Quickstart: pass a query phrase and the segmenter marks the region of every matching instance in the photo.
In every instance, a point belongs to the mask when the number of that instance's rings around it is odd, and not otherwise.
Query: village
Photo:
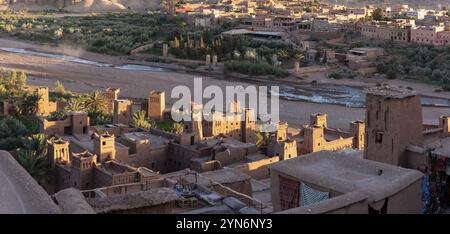
[[[7,213],[124,214],[428,214],[447,213],[450,202],[450,102],[446,60],[447,46],[450,40],[450,21],[446,7],[383,3],[377,4],[331,4],[319,1],[233,0],[203,1],[162,1],[160,8],[146,4],[146,13],[129,12],[133,7],[119,2],[101,14],[86,15],[93,7],[81,11],[77,2],[59,1],[44,4],[18,1],[0,1],[7,9],[0,17],[1,36],[0,47],[0,172],[5,172],[0,181],[12,181],[9,186],[18,191],[18,196],[6,194]],[[250,105],[237,99],[225,102],[223,111],[205,111],[207,104],[191,100],[187,108],[174,108],[173,89],[182,85],[191,90],[191,82],[200,75],[206,85],[229,86],[281,86],[281,92],[264,94],[270,99],[280,98],[279,122],[267,121]],[[32,5],[37,11],[48,10],[50,15],[40,16],[21,12]],[[121,31],[108,25],[117,21],[131,31]],[[189,121],[178,121],[173,113],[191,117]],[[276,126],[272,131],[265,131],[265,125]],[[198,225],[207,229],[209,224],[199,221]],[[99,22],[86,28],[88,21]]]
[[[385,86],[368,89],[366,121],[356,120],[350,123],[348,132],[333,128],[327,124],[327,113],[311,113],[310,122],[304,124],[302,128],[292,128],[285,122],[277,122],[277,131],[270,133],[261,133],[255,112],[232,101],[227,113],[213,112],[212,121],[202,120],[202,105],[194,102],[187,114],[199,117],[183,123],[172,122],[173,128],[167,131],[157,127],[171,122],[170,109],[165,106],[165,91],[149,91],[146,103],[138,105],[142,109],[133,111],[133,102],[120,97],[120,88],[109,88],[103,91],[97,102],[103,104],[103,111],[112,114],[112,124],[92,125],[88,113],[81,111],[66,111],[74,102],[50,102],[48,87],[38,87],[28,92],[39,94],[35,110],[39,120],[39,134],[31,136],[46,148],[46,154],[42,156],[49,168],[47,181],[39,181],[58,205],[71,212],[111,213],[224,213],[263,214],[276,212],[289,213],[362,213],[370,212],[393,213],[421,213],[423,208],[421,183],[423,176],[437,174],[436,183],[445,183],[446,179],[439,170],[438,162],[449,157],[448,147],[450,131],[448,116],[441,116],[438,125],[422,124],[422,107],[418,96],[411,90]],[[2,115],[15,115],[15,105],[22,105],[10,99],[3,101]],[[9,152],[20,160],[30,156],[22,150]],[[50,115],[59,111],[64,111],[62,116]],[[84,204],[80,210],[79,201]]]

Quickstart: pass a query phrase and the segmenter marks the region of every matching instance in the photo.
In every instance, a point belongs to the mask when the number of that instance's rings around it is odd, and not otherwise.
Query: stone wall
[[[259,180],[260,179],[265,179],[270,177],[270,172],[269,165],[271,164],[279,161],[279,157],[275,156],[276,157],[273,157],[252,162],[241,164],[235,167],[234,168],[241,172],[250,176],[255,179]]]

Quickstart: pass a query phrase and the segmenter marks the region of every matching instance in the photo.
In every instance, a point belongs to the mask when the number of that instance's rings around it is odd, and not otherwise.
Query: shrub
[[[286,77],[288,74],[288,72],[283,70],[268,63],[264,61],[242,61],[232,60],[234,61],[226,62],[225,65],[225,71],[229,71],[236,72],[249,75],[274,75],[277,77]]]
[[[392,69],[388,71],[386,75],[387,75],[387,79],[394,80],[392,79],[396,79],[397,74],[396,74],[395,70]]]
[[[339,79],[343,78],[341,77],[343,76],[339,73],[337,72],[333,72],[329,74],[328,73],[328,78]]]
[[[22,138],[31,132],[23,122],[16,118],[11,116],[7,116],[0,120],[0,149],[10,151],[22,147]],[[32,127],[31,125],[30,123],[30,127]]]
[[[450,91],[450,84],[445,84],[441,85],[442,89],[445,91]]]

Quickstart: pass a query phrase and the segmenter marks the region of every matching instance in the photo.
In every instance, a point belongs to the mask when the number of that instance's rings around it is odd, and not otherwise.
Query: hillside
[[[143,11],[148,10],[156,10],[161,8],[161,0],[74,0],[70,1],[62,0],[36,0],[32,1],[28,0],[18,0],[14,3],[9,5],[4,4],[0,5],[0,9],[7,8],[18,11],[18,10],[41,11],[52,11],[60,9],[65,11],[78,13],[101,12],[105,12],[129,10]],[[3,2],[0,0],[0,4]]]

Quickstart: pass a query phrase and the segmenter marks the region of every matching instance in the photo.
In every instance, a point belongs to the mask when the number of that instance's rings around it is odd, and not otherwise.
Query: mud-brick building
[[[343,150],[335,152],[325,151],[310,154],[285,161],[281,161],[270,166],[271,172],[271,196],[274,212],[287,214],[292,213],[316,214],[320,213],[341,214],[356,214],[379,213],[384,214],[397,213],[409,213],[420,214],[422,209],[421,186],[423,174],[416,170],[403,168],[362,158],[363,151]]]

